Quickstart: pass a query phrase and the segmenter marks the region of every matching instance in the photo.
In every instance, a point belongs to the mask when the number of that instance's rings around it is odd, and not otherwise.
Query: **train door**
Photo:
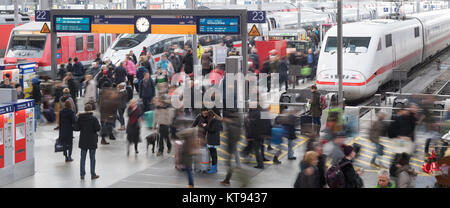
[[[104,54],[106,45],[105,44],[105,34],[101,34],[99,35],[100,39],[100,53],[103,54]]]
[[[109,33],[106,37],[106,48],[109,48],[111,46],[112,40],[112,35],[110,34]]]
[[[62,39],[61,37],[57,37],[57,63],[63,63],[63,56],[62,43]]]

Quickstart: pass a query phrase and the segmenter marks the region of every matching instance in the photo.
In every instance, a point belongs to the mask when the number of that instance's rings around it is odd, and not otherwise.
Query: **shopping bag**
[[[64,146],[58,137],[55,142],[55,152],[62,152],[64,150]]]

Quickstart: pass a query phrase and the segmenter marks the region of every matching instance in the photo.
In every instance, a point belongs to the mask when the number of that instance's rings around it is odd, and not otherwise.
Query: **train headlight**
[[[319,77],[320,80],[326,79],[330,79],[330,75],[326,73],[321,73]]]
[[[351,80],[361,80],[362,79],[361,75],[357,74],[356,75],[352,75],[351,78]]]

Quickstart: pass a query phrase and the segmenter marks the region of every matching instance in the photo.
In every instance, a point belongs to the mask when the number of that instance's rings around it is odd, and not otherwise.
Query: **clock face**
[[[140,32],[147,32],[149,29],[150,25],[149,20],[145,17],[141,17],[137,19],[135,25],[136,23],[136,29]]]

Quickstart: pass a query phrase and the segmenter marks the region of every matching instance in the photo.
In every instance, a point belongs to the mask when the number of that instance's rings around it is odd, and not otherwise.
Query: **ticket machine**
[[[34,154],[34,124],[35,120],[34,115],[34,100],[26,99],[22,99],[17,101],[14,105],[15,111],[14,133],[15,148],[14,153],[15,165],[14,176],[15,180],[17,180],[34,174],[35,167]]]
[[[32,63],[18,64],[17,66],[20,71],[19,77],[19,81],[22,87],[24,95],[26,95],[23,97],[27,98],[31,97],[32,91],[32,78],[35,76],[36,62],[30,62]]]
[[[0,105],[0,186],[10,183],[14,181],[14,144],[13,140],[14,112],[14,105]]]

